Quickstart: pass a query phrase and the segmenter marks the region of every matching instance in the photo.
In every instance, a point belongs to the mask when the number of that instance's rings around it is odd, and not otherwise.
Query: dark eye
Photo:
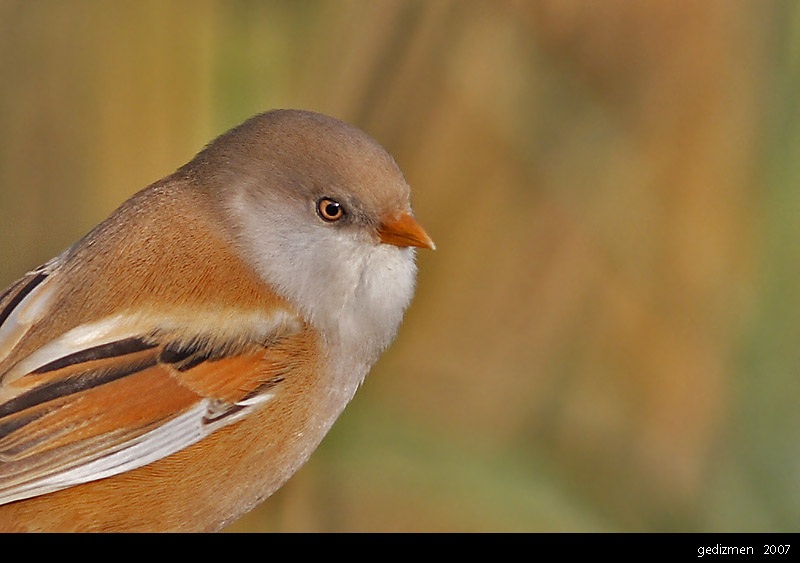
[[[317,212],[322,219],[328,222],[334,222],[342,218],[345,213],[343,206],[338,202],[329,198],[322,198],[317,203]]]

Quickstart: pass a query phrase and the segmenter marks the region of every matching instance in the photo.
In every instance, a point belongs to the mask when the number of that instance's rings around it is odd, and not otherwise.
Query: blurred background
[[[799,531],[800,514],[800,4],[780,1],[374,0],[249,1],[245,0],[0,0],[0,287],[48,259],[82,236],[131,194],[186,162],[210,139],[259,111],[298,106],[331,114],[366,129],[395,156],[411,185],[417,215],[439,247],[419,254],[419,287],[400,334],[309,463],[277,495],[228,529],[236,531]]]

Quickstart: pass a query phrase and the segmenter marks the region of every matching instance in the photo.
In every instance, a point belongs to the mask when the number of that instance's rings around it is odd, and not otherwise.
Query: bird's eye
[[[317,203],[317,211],[319,215],[324,221],[331,222],[337,221],[343,217],[345,213],[343,206],[338,202],[332,199],[326,197],[321,199]]]

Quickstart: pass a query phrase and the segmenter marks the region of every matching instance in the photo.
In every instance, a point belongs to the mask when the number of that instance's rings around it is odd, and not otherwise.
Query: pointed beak
[[[383,221],[377,231],[379,238],[383,243],[401,247],[408,247],[413,246],[435,250],[435,244],[422,227],[409,213],[402,213]]]

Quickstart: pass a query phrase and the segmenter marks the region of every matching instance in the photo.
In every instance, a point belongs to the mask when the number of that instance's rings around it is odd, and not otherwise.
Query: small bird
[[[435,244],[413,216],[408,185],[392,157],[365,132],[333,118],[302,110],[275,110],[257,115],[216,139],[175,172],[137,193],[74,245],[0,292],[0,531],[217,531],[270,496],[306,461],[353,396],[374,363],[393,340],[416,287],[415,247],[433,249]]]

